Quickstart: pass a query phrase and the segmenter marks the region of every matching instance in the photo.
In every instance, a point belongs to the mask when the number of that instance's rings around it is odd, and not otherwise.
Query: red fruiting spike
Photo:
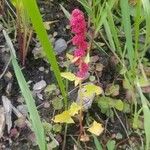
[[[81,44],[79,45],[79,49],[87,50],[88,46],[88,45],[86,41],[85,41],[81,42]]]
[[[80,68],[78,72],[77,73],[77,77],[84,78],[87,74],[89,69],[89,65],[84,62],[80,65]]]
[[[82,33],[86,32],[86,23],[84,17],[83,12],[78,9],[74,9],[76,10],[73,10],[72,15],[71,13],[70,25],[72,28],[72,32],[77,33]]]
[[[86,24],[83,12],[78,9],[76,9],[72,11],[70,22],[71,30],[75,35],[72,39],[72,44],[76,46],[76,48],[74,52],[74,56],[73,63],[74,63],[79,66],[79,71],[77,73],[77,77],[84,79],[87,74],[89,69],[89,65],[84,62],[84,57],[85,57],[87,52],[88,44],[86,41],[86,37],[85,34],[87,30],[86,29]]]
[[[77,57],[81,57],[85,56],[86,53],[85,50],[81,49],[77,49],[75,50],[74,51],[74,56]]]
[[[78,46],[81,45],[81,43],[85,41],[85,36],[81,34],[76,34],[72,39],[73,46],[74,45]]]
[[[78,9],[75,9],[73,10],[71,15],[74,17],[78,17],[76,16],[80,15],[84,16],[83,12]]]

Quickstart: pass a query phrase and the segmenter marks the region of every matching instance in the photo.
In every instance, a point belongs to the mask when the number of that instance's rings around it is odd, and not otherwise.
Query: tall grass
[[[42,18],[37,5],[36,0],[22,0],[24,8],[25,9],[26,9],[28,14],[30,18],[36,33],[42,46],[44,51],[46,54],[48,60],[51,65],[56,78],[58,82],[58,84],[62,93],[64,100],[65,107],[67,107],[67,100],[65,88],[61,77],[60,74],[59,65],[58,67],[57,61],[56,59],[54,50],[51,42],[50,42],[47,34],[43,24]]]
[[[84,7],[87,13],[90,18],[92,23],[93,23],[95,31],[95,35],[97,35],[101,28],[107,16],[107,12],[109,8],[110,11],[113,7],[116,1],[117,0],[109,0],[108,2],[105,0],[104,0],[103,4],[101,0],[93,0],[89,2],[88,0],[78,0]],[[106,6],[108,5],[109,7]]]
[[[105,36],[105,41],[108,42],[107,46],[113,53],[119,61],[123,69],[119,72],[123,75],[123,79],[128,83],[129,89],[132,94],[132,99],[134,102],[135,107],[134,116],[138,115],[137,103],[137,99],[138,101],[137,94],[140,98],[142,103],[141,107],[143,110],[144,116],[143,114],[144,120],[144,127],[146,143],[145,149],[148,150],[150,147],[150,131],[148,126],[149,122],[148,116],[150,115],[149,103],[148,101],[142,92],[141,88],[139,84],[137,78],[146,78],[145,74],[143,69],[141,69],[143,66],[142,61],[150,44],[150,0],[137,0],[136,5],[132,6],[130,5],[128,0],[112,1],[110,0],[97,3],[97,0],[91,1],[86,0],[82,0],[78,2],[80,2],[83,6],[87,12],[89,17],[97,32],[101,32],[100,29],[103,25],[106,35]],[[141,36],[141,31],[144,31],[145,40],[144,42],[144,46],[141,46],[139,40]],[[118,22],[122,25],[116,25],[116,22]],[[116,1],[116,7],[113,7]],[[94,15],[96,11],[96,9],[98,14]],[[100,8],[103,11],[99,11]],[[131,12],[135,12],[132,15]],[[115,9],[115,14],[114,12]],[[131,20],[132,17],[132,22]]]
[[[145,146],[145,150],[149,150],[150,148],[150,127],[149,129],[150,121],[149,117],[150,115],[150,106],[149,108],[150,104],[146,97],[143,95],[142,90],[140,86],[138,79],[137,81],[137,89],[139,93],[141,99],[143,111],[144,117],[144,127],[146,138]]]
[[[39,146],[40,150],[45,150],[47,149],[45,139],[44,130],[41,122],[38,113],[35,103],[35,101],[32,96],[32,93],[31,93],[27,83],[22,73],[21,69],[18,64],[16,60],[16,57],[15,50],[11,41],[5,30],[3,30],[3,33],[5,37],[8,46],[9,46],[11,54],[12,62],[15,74],[20,88],[23,96],[27,105],[30,117],[32,123],[32,127],[35,134],[37,143]]]

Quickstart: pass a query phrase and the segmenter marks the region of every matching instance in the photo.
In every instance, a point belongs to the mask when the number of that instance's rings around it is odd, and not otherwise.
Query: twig
[[[115,109],[114,110],[114,111],[122,126],[125,132],[128,139],[129,140],[130,139],[127,131],[125,126],[124,125],[122,121],[118,115]]]
[[[5,0],[5,1],[7,5],[13,13],[15,16],[16,18],[17,16],[15,12],[7,1],[8,0]]]
[[[67,127],[68,127],[66,123],[65,128],[64,139],[63,143],[62,150],[65,150],[66,140],[67,131]]]
[[[0,76],[0,79],[3,77],[6,72],[11,61],[11,56],[7,64],[6,65],[6,66],[3,72]]]
[[[11,104],[12,109],[15,114],[18,118],[24,117],[15,107]],[[31,123],[26,119],[25,121],[28,127],[31,129],[32,127]]]

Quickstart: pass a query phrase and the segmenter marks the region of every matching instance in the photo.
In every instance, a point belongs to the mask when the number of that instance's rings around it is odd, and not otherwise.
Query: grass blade
[[[44,27],[42,19],[36,2],[35,0],[22,0],[25,9],[26,7],[28,14],[31,19],[31,21],[37,34],[44,51],[46,54],[48,60],[51,65],[54,72],[56,78],[58,82],[58,84],[61,90],[62,94],[64,98],[65,108],[67,107],[67,101],[65,89],[62,79],[60,75],[60,72],[55,55],[52,44],[51,43],[48,38],[48,36]]]
[[[119,55],[122,56],[121,44],[120,43],[118,36],[116,27],[114,21],[113,16],[111,11],[108,11],[108,16],[110,17],[107,17],[108,21],[108,25],[109,24],[113,39],[114,39],[114,42],[116,46],[116,53],[117,51]]]
[[[128,0],[120,0],[120,3],[122,15],[122,20],[124,28],[124,29],[126,40],[127,53],[128,55],[130,66],[131,69],[134,69],[135,65],[135,55],[133,47],[132,36],[131,24],[130,19],[130,12],[129,14],[130,10],[129,7]]]
[[[111,48],[115,53],[116,50],[113,38],[110,27],[108,23],[107,18],[104,22],[104,26],[107,37]]]
[[[149,129],[150,121],[149,117],[150,115],[150,110],[148,106],[148,102],[149,103],[145,96],[144,96],[140,87],[139,83],[137,83],[137,86],[139,94],[141,98],[143,111],[144,115],[144,128],[146,137],[146,141],[145,150],[149,150],[150,146],[150,127]]]
[[[96,147],[97,150],[103,150],[103,149],[97,137],[93,134],[92,135],[94,139],[94,143]]]
[[[27,105],[30,116],[30,118],[32,122],[33,129],[36,137],[37,142],[40,148],[40,150],[46,150],[46,146],[45,139],[44,130],[41,122],[38,113],[35,103],[35,102],[30,91],[28,86],[23,75],[19,66],[16,60],[16,56],[15,55],[13,46],[10,39],[5,31],[3,31],[6,41],[9,47],[11,52],[12,62],[15,74],[20,88],[23,96]]]
[[[67,19],[70,19],[70,15],[71,16],[69,12],[64,8],[66,7],[62,7],[64,6],[60,4],[60,6]]]
[[[78,0],[78,2],[80,2],[83,6],[87,13],[91,16],[92,14],[92,10],[90,6],[87,1],[88,0]]]
[[[138,53],[139,45],[139,41],[140,27],[139,28],[141,21],[140,17],[141,19],[141,1],[138,1],[136,7],[135,12],[136,10],[135,23],[134,27],[135,31],[135,52],[137,53],[136,56]]]
[[[98,33],[101,27],[101,26],[104,22],[107,16],[108,9],[109,10],[111,10],[114,5],[116,1],[117,0],[110,0],[107,4],[106,2],[106,6],[105,9],[100,13],[102,14],[98,14],[102,16],[101,17],[98,23],[95,33],[96,35]],[[107,7],[108,4],[109,7]]]
[[[144,10],[144,14],[146,22],[146,32],[145,30],[146,36],[145,43],[143,52],[143,56],[142,56],[143,58],[148,48],[146,47],[149,46],[150,40],[150,1],[148,0],[142,0],[142,2]]]

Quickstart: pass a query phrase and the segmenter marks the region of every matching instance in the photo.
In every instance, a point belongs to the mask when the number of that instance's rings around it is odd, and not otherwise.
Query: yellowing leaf
[[[88,130],[90,132],[98,136],[102,133],[104,129],[101,124],[96,122],[95,120],[92,125]]]
[[[88,84],[83,87],[86,89],[86,96],[92,95],[93,94],[100,95],[102,92],[102,88],[93,84]]]
[[[66,57],[71,61],[72,61],[74,57],[74,56],[68,53],[67,52]]]
[[[71,123],[74,123],[73,119],[72,119],[69,111],[65,111],[60,114],[55,116],[53,121],[56,123],[69,123],[67,124]]]
[[[75,116],[73,115],[78,114],[78,111],[81,110],[81,106],[74,102],[71,104],[69,111],[68,109],[70,116]]]
[[[81,82],[81,78],[76,77],[75,80],[75,84],[74,82],[75,86],[75,87]]]
[[[56,22],[58,22],[58,20],[54,20],[56,21],[49,21],[43,22],[44,26],[46,30],[50,30],[50,25]]]
[[[75,57],[70,61],[73,63],[74,63],[81,57]]]
[[[87,56],[86,56],[84,61],[86,61],[84,62],[88,64],[90,61],[90,56],[88,52]]]
[[[80,141],[85,142],[91,141],[90,140],[90,139],[88,135],[85,134],[81,135],[80,140]]]
[[[73,73],[69,72],[64,72],[60,74],[62,75],[61,76],[71,81],[73,81],[77,78],[76,77]]]

